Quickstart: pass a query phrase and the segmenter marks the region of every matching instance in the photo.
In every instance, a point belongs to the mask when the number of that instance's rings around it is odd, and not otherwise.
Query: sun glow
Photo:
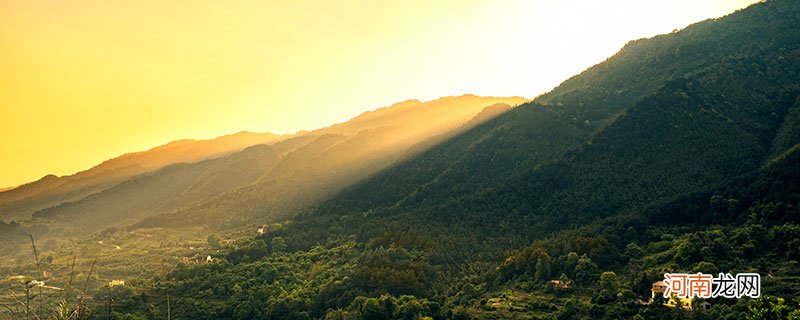
[[[533,1],[206,1],[126,1],[110,0],[60,1],[0,0],[0,165],[0,186],[19,184],[49,173],[70,174],[122,153],[145,149],[178,138],[206,138],[244,130],[283,133],[319,127],[346,119],[364,111],[412,98],[428,100],[442,96],[472,93],[481,95],[533,97],[550,89],[563,80],[608,57],[632,39],[665,33],[703,19],[721,16],[755,1],[748,0],[612,1],[545,0]]]

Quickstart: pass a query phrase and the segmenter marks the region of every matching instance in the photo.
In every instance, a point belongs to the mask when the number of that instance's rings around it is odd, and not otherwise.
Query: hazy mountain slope
[[[266,133],[241,132],[208,140],[184,140],[176,141],[141,152],[131,153],[106,161],[88,170],[68,176],[59,177],[49,175],[37,181],[8,190],[0,192],[0,219],[19,219],[28,217],[34,211],[68,201],[72,201],[106,189],[128,178],[172,164],[183,162],[192,162],[215,157],[243,149],[252,145],[273,143],[287,137]]]
[[[490,102],[494,99],[498,102],[515,106],[527,102],[525,98],[517,97],[504,98],[488,97],[481,97],[468,94],[460,96],[443,97],[431,102],[423,103],[417,100],[410,100],[372,111],[366,112],[346,122],[314,131],[320,134],[328,133],[347,134],[354,134],[366,129],[386,126],[390,126],[403,128],[407,131],[406,135],[419,135],[432,136],[440,134],[465,123],[476,115],[476,106],[481,106],[478,111],[482,110]],[[432,123],[431,119],[438,119]]]
[[[566,82],[540,99],[548,105],[528,103],[358,184],[326,202],[305,218],[315,231],[330,223],[347,229],[338,231],[369,230],[372,235],[391,229],[434,228],[438,232],[460,226],[481,235],[530,238],[555,229],[569,227],[717,183],[755,169],[769,159],[771,149],[782,150],[774,143],[791,138],[795,121],[792,107],[798,96],[800,32],[795,26],[800,7],[789,0],[762,4],[722,19],[703,22],[676,33],[630,43],[648,50],[623,49],[621,53]],[[620,94],[630,105],[617,105],[602,88],[621,84],[630,83],[645,89],[623,90]],[[692,55],[653,58],[678,47]],[[731,42],[714,48],[719,38]],[[564,103],[548,103],[557,96]],[[667,75],[652,76],[662,68]],[[684,72],[670,81],[672,72]]]
[[[525,101],[519,98],[485,98],[473,96],[444,98],[426,103],[402,104],[370,113],[367,122],[364,115],[356,118],[354,125],[348,122],[308,133],[267,146],[257,146],[223,157],[190,164],[175,165],[120,183],[113,187],[81,199],[38,211],[34,216],[43,222],[54,222],[66,232],[89,232],[108,227],[128,224],[147,217],[174,212],[174,226],[198,223],[229,224],[246,220],[257,214],[272,217],[285,217],[328,196],[342,187],[359,180],[381,169],[396,159],[414,144],[462,125],[485,108],[500,102],[516,103]]]
[[[237,224],[258,217],[263,221],[290,217],[338,192],[344,187],[361,180],[381,170],[402,157],[417,153],[449,136],[480,124],[510,109],[509,105],[524,102],[521,98],[486,98],[467,95],[459,97],[448,97],[424,103],[406,102],[356,117],[353,125],[349,122],[312,132],[311,134],[323,134],[317,141],[288,154],[267,174],[262,177],[258,183],[232,191],[198,205],[165,215],[149,219],[138,226],[176,225],[201,223],[217,225],[216,221]]]
[[[295,138],[276,143],[274,146],[257,145],[225,157],[206,160],[194,163],[182,163],[168,166],[153,172],[140,175],[120,183],[108,189],[73,202],[68,202],[36,212],[33,216],[46,221],[52,219],[59,223],[53,225],[66,225],[76,229],[64,231],[77,232],[90,232],[102,228],[134,222],[143,217],[162,211],[167,211],[211,197],[222,192],[254,182],[274,166],[278,158],[306,138]]]
[[[454,197],[462,193],[469,193],[494,187],[517,172],[523,171],[535,165],[555,160],[565,151],[578,145],[590,131],[581,124],[575,122],[558,112],[531,104],[526,104],[504,114],[402,163],[397,164],[386,171],[361,183],[320,207],[319,212],[342,213],[363,211],[386,206],[392,206],[409,197],[416,195],[438,199],[433,193]]]
[[[403,163],[367,181],[320,207],[320,211],[336,213],[372,210],[377,207],[389,207],[401,203],[419,205],[428,201],[439,201],[443,198],[458,198],[479,191],[497,188],[510,177],[561,158],[570,150],[575,150],[610,123],[625,110],[644,98],[653,94],[671,81],[713,68],[720,68],[755,62],[743,58],[769,54],[770,59],[776,59],[769,72],[793,72],[785,63],[796,47],[797,33],[792,16],[780,12],[796,10],[790,2],[768,4],[721,19],[710,20],[695,24],[679,32],[631,42],[609,59],[566,81],[550,92],[490,122],[433,149],[408,162]],[[726,70],[720,70],[720,76],[728,76]]]

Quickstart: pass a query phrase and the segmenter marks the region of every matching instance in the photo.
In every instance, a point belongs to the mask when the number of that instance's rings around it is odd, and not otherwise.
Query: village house
[[[214,258],[210,255],[206,255],[208,256],[204,257],[201,255],[196,255],[192,257],[180,257],[180,261],[184,264],[210,263],[214,261]]]
[[[113,279],[115,280],[111,280],[108,284],[109,287],[122,286],[126,285],[125,284],[125,281],[120,279]]]
[[[663,305],[670,308],[674,308],[680,305],[684,310],[691,311],[693,307],[692,305],[693,299],[688,297],[684,298],[679,298],[676,294],[672,294],[668,299],[665,298],[662,304]],[[653,303],[658,295],[663,297],[663,293],[667,290],[667,284],[663,281],[657,281],[652,284],[651,292],[651,296],[650,303]],[[706,310],[711,309],[711,304],[706,301],[700,301],[696,304]]]
[[[573,282],[570,278],[565,281],[559,279],[555,279],[553,280],[548,281],[548,284],[552,286],[553,288],[564,289],[568,289],[572,287],[573,286]]]

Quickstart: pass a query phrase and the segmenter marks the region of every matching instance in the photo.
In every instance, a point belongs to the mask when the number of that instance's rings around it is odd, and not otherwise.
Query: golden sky
[[[182,138],[208,138],[243,130],[282,133],[325,126],[378,107],[413,98],[428,100],[442,96],[472,93],[481,95],[534,97],[619,50],[629,40],[668,32],[706,18],[718,17],[756,1],[750,0],[529,0],[450,0],[358,1],[252,0],[0,0],[0,187],[25,183],[49,173],[64,175],[79,171],[126,152],[137,151]]]

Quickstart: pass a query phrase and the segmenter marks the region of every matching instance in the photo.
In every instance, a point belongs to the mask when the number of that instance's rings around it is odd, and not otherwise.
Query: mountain
[[[773,155],[782,152],[796,140],[782,133],[794,131],[797,96],[797,44],[800,39],[793,17],[778,10],[797,10],[790,2],[774,2],[720,19],[695,24],[680,32],[631,42],[613,57],[569,80],[552,91],[391,169],[358,184],[319,206],[317,215],[357,215],[363,212],[384,212],[387,218],[408,221],[410,215],[429,226],[440,217],[448,223],[474,217],[477,228],[491,223],[501,235],[505,226],[520,228],[525,237],[536,235],[532,231],[582,224],[588,220],[628,210],[704,186],[717,184],[731,177],[756,169]],[[547,221],[549,225],[534,228]]]
[[[148,219],[138,225],[165,226],[207,225],[221,227],[238,225],[255,217],[278,219],[292,216],[294,212],[314,204],[342,188],[386,167],[419,142],[435,139],[486,120],[495,110],[525,102],[523,98],[500,98],[466,95],[458,97],[447,97],[428,102],[408,101],[363,114],[349,121],[326,128],[304,133],[266,145],[258,145],[220,157],[189,163],[173,164],[151,172],[135,176],[106,189],[73,201],[68,201],[36,211],[33,215],[36,222],[46,224],[53,230],[69,234],[88,233],[114,226],[118,227]],[[164,149],[165,155],[176,150]],[[470,121],[480,114],[478,120]]]
[[[303,210],[282,224],[268,226],[263,234],[231,246],[220,264],[177,268],[168,284],[152,289],[182,297],[176,304],[176,313],[188,318],[389,319],[429,317],[447,319],[576,319],[769,318],[797,316],[798,251],[794,247],[800,238],[798,171],[798,104],[800,100],[800,2],[779,0],[764,2],[722,18],[700,22],[676,33],[632,41],[613,57],[568,80],[549,93],[409,156]],[[695,309],[690,313],[649,302],[651,285],[667,272],[757,272],[763,276],[762,299],[714,299],[710,310]],[[231,284],[232,290],[215,286],[219,283]]]
[[[260,133],[241,132],[208,140],[179,140],[145,151],[126,154],[106,161],[90,169],[72,175],[60,177],[48,175],[39,180],[0,192],[0,219],[26,219],[35,211],[65,202],[76,200],[108,188],[131,177],[158,169],[171,164],[186,162],[193,162],[221,156],[253,145],[268,144],[287,138],[269,133]]]

